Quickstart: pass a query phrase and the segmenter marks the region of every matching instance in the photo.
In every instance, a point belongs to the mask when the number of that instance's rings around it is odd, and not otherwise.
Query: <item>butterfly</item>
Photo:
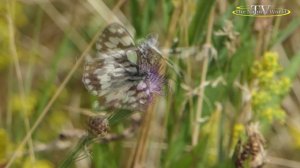
[[[88,91],[104,100],[104,107],[120,109],[125,109],[139,111],[145,111],[150,103],[154,94],[159,94],[162,92],[162,88],[165,81],[165,77],[159,73],[161,67],[160,60],[160,53],[158,49],[158,41],[156,36],[149,36],[142,42],[136,45],[128,31],[121,25],[117,23],[112,23],[105,28],[99,37],[95,44],[96,50],[95,56],[91,59],[87,59],[84,66],[84,70],[82,80],[85,86]]]

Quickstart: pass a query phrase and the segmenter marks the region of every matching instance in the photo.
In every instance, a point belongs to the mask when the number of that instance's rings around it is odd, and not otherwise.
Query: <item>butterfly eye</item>
[[[132,63],[137,64],[137,53],[136,52],[132,50],[128,50],[126,53],[128,60]]]

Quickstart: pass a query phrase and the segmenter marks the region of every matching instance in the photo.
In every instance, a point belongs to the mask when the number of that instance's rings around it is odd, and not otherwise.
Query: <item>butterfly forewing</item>
[[[119,24],[115,23],[108,25],[103,31],[101,35],[99,37],[96,43],[96,48],[97,52],[102,52],[100,53],[116,50],[126,50],[126,49],[134,47],[134,43],[133,39],[129,33],[124,27]]]

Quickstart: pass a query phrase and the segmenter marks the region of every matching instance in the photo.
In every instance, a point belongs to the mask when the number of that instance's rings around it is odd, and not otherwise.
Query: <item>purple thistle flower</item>
[[[145,65],[147,70],[145,76],[145,78],[141,81],[140,81],[136,88],[137,90],[137,92],[141,92],[145,93],[146,97],[146,101],[144,105],[147,106],[152,102],[154,94],[156,94],[161,95],[161,94],[163,90],[163,86],[165,83],[165,77],[159,73],[160,67],[159,63],[154,65]]]
[[[159,72],[160,66],[158,65],[155,65],[151,66],[146,78],[148,81],[149,94],[150,93],[152,93],[161,94],[163,85],[165,82],[165,78],[164,76],[159,74]]]

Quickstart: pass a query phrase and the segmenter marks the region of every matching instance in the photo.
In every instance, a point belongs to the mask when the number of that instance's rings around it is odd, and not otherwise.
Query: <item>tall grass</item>
[[[298,123],[300,116],[298,86],[292,84],[299,82],[300,52],[297,46],[299,35],[298,2],[288,1],[280,3],[268,2],[273,5],[289,8],[293,13],[288,16],[264,18],[246,17],[231,15],[236,6],[250,3],[243,1],[237,2],[225,1],[179,0],[147,1],[129,0],[98,1],[94,0],[82,1],[48,1],[7,0],[0,4],[0,73],[2,101],[0,103],[0,167],[34,167],[38,168],[65,167],[195,167],[236,167],[236,160],[242,161],[236,146],[240,141],[245,146],[250,144],[249,125],[259,123],[260,127],[259,131],[265,140],[265,150],[269,151],[266,156],[265,167],[300,167],[299,152],[300,127]],[[130,33],[134,32],[136,41],[143,39],[149,34],[154,33],[159,35],[160,48],[163,54],[161,73],[165,74],[168,80],[163,95],[157,95],[146,113],[123,111],[103,111],[101,102],[86,91],[81,81],[83,63],[85,56],[94,54],[94,43],[104,27],[113,22],[122,23]],[[108,117],[110,126],[108,133],[95,139],[88,132],[87,119],[95,115],[103,115]]]

